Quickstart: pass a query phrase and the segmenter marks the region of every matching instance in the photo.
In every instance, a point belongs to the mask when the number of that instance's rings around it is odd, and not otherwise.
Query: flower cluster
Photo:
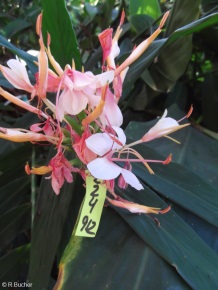
[[[39,37],[40,50],[38,54],[38,71],[35,76],[35,85],[30,82],[25,64],[17,59],[12,59],[7,62],[8,67],[1,65],[0,69],[6,79],[16,88],[28,92],[30,96],[30,102],[25,102],[1,88],[0,93],[7,100],[39,116],[40,122],[31,126],[29,130],[0,128],[0,138],[17,142],[30,142],[39,144],[47,142],[55,146],[57,153],[48,164],[37,168],[26,165],[25,169],[28,174],[49,174],[54,192],[58,195],[65,181],[69,183],[73,182],[73,172],[80,174],[85,181],[87,175],[91,175],[96,178],[102,180],[102,185],[106,187],[111,196],[106,199],[113,205],[125,208],[132,212],[153,213],[165,213],[166,211],[159,208],[152,208],[129,202],[118,197],[114,191],[115,179],[118,178],[118,186],[125,189],[128,184],[138,190],[143,190],[143,186],[131,170],[133,162],[142,162],[152,175],[154,173],[148,163],[153,162],[159,162],[165,165],[171,161],[171,155],[165,160],[146,160],[134,149],[134,145],[165,136],[188,125],[181,125],[175,120],[167,116],[167,110],[160,120],[139,140],[130,144],[126,144],[126,137],[124,132],[121,128],[123,117],[118,102],[122,94],[123,83],[129,66],[142,54],[161,31],[167,17],[169,13],[165,14],[157,30],[147,39],[137,46],[126,60],[117,67],[114,60],[119,53],[118,39],[121,33],[125,15],[122,11],[120,23],[114,35],[112,28],[107,29],[98,35],[103,50],[102,73],[95,75],[89,71],[77,71],[74,62],[63,69],[54,58],[50,50],[50,37],[48,37],[48,43],[46,48],[43,40],[41,27],[42,21],[42,14],[38,17],[36,30]],[[74,160],[67,160],[65,151],[73,151],[75,156]],[[34,96],[38,96],[38,106],[34,107],[30,103]],[[47,96],[50,92],[56,94],[53,101]],[[49,61],[53,70],[48,67]]]

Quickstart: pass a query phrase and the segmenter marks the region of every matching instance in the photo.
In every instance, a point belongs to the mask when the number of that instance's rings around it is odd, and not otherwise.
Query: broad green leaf
[[[88,239],[72,236],[61,261],[59,269],[59,276],[55,290],[61,290],[70,289],[70,285],[76,285],[80,289],[97,289],[95,288],[112,290],[151,289],[163,290],[168,289],[192,289],[205,290],[205,286],[211,289],[216,289],[218,282],[216,275],[216,264],[218,260],[214,251],[209,248],[187,224],[172,210],[168,213],[158,217],[160,224],[159,228],[155,221],[146,215],[133,214],[121,209],[115,209],[130,226],[137,235],[136,235],[129,229],[125,226],[116,213],[108,209],[104,209],[102,218],[99,230],[95,239]],[[118,189],[116,191],[120,196],[142,204],[164,208],[167,205],[151,190],[145,186],[145,190],[138,192],[130,188],[124,192]],[[175,268],[174,269],[161,259],[160,256],[171,265]],[[177,271],[185,281],[181,280],[176,273]],[[153,249],[160,257],[158,257],[151,249]],[[137,236],[141,237],[141,241]],[[191,288],[186,285],[189,284]]]
[[[1,214],[5,213],[6,211],[11,209],[22,203],[28,202],[29,200],[29,194],[28,196],[30,185],[29,177],[25,176],[20,178],[19,178],[12,181],[4,186],[0,187],[0,210]]]
[[[48,283],[55,258],[58,251],[62,251],[62,249],[59,250],[58,247],[65,247],[66,243],[69,238],[66,228],[70,226],[71,228],[71,232],[75,221],[75,215],[78,213],[73,211],[72,206],[75,202],[74,197],[76,192],[80,192],[80,188],[77,187],[78,178],[75,178],[73,184],[65,183],[60,193],[57,197],[51,187],[51,180],[43,178],[41,184],[36,206],[36,215],[34,221],[32,232],[32,238],[30,254],[30,258],[29,279],[33,284],[32,290],[46,289]],[[51,149],[48,160],[50,160],[54,153],[52,149]],[[71,225],[67,224],[70,219]]]
[[[136,15],[132,15],[129,20],[131,24],[136,31],[137,33],[141,33],[150,27],[151,27],[153,20],[150,16],[142,14],[138,14]]]
[[[31,208],[30,204],[25,204],[20,206],[19,206],[7,212],[0,216],[0,229],[1,239],[0,246],[1,250],[3,248],[13,241],[14,238],[22,232],[27,231],[30,227],[30,214]]]
[[[64,69],[67,64],[71,64],[74,59],[77,70],[81,70],[81,59],[78,45],[76,37],[68,12],[66,8],[66,4],[64,0],[52,1],[54,0],[42,0],[43,18],[43,24],[44,42],[45,41],[47,33],[49,33],[51,37],[51,51],[53,55],[56,60],[61,66]]]
[[[216,74],[213,73],[209,73],[205,75],[204,81],[201,88],[202,108],[202,114],[204,127],[215,132],[218,132],[218,125],[216,120],[217,116],[217,106],[218,104],[216,91],[218,78],[217,78]]]
[[[0,35],[0,45],[4,46],[6,48],[15,55],[16,55],[25,61],[26,61],[27,64],[29,68],[32,72],[32,73],[36,73],[37,69],[37,67],[34,63],[35,60],[36,62],[36,58],[35,57],[20,49],[19,49],[15,46],[9,42],[8,43],[7,39]]]
[[[164,156],[172,152],[172,157],[174,162],[182,165],[186,167],[195,174],[199,176],[206,182],[214,187],[218,187],[218,152],[217,148],[218,144],[218,141],[211,138],[202,133],[191,125],[181,130],[172,134],[172,137],[181,142],[181,144],[177,144],[165,138],[157,139],[146,143],[146,146],[150,147],[160,154]],[[151,127],[155,125],[158,119],[143,123],[131,122],[126,130],[127,135],[132,137],[132,139],[137,140],[147,132],[148,132]],[[175,104],[168,109],[168,116],[169,116],[178,120],[184,117],[185,113],[178,109],[178,108]],[[185,93],[181,86],[176,86],[174,91],[172,93],[172,97],[174,100],[177,99],[177,95],[181,92],[183,97]]]
[[[126,77],[125,80],[124,86],[127,85],[129,86],[135,82],[141,75],[148,66],[152,63],[156,56],[160,53],[162,49],[166,47],[171,43],[180,38],[202,30],[218,23],[218,13],[216,13],[195,21],[178,29],[174,32],[167,38],[162,38],[164,39],[154,41],[149,47],[146,52],[131,65]]]
[[[0,156],[0,170],[2,173],[0,176],[1,186],[5,185],[21,177],[26,175],[24,168],[25,164],[31,159],[31,155],[32,149],[30,144],[25,144],[13,150],[7,152],[7,154]],[[6,143],[10,144],[10,142],[6,140],[5,144]]]
[[[129,12],[130,16],[132,16],[136,14],[146,14],[153,18],[153,19],[157,19],[161,14],[160,5],[159,6],[159,1],[155,0],[151,0],[143,1],[145,0],[140,0],[134,1],[136,0],[130,0],[129,5]]]
[[[29,245],[24,245],[17,248],[0,258],[0,270],[1,268],[0,275],[0,281],[3,282],[16,282],[23,278],[25,268],[28,264],[29,253],[29,249],[30,245],[28,244]],[[4,288],[2,289],[6,289],[8,288]]]
[[[18,33],[27,28],[31,26],[31,23],[23,19],[19,18],[18,18],[14,20],[9,22],[7,26],[5,26],[3,30],[6,35],[4,35],[8,38],[10,38],[12,37],[17,33]]]
[[[66,250],[60,265],[60,271],[56,289],[61,290],[70,289],[70,285],[76,285],[80,289],[104,289],[115,290],[150,289],[163,290],[172,288],[177,289],[186,290],[190,289],[187,284],[183,281],[172,267],[171,267],[162,259],[140,238],[133,231],[113,210],[106,208],[103,211],[100,227],[96,236],[94,239],[81,238],[77,237],[72,237],[70,242]],[[83,271],[80,270],[82,265]],[[158,272],[156,270],[158,265]]]
[[[148,219],[145,215],[137,216],[130,215],[129,213],[119,210],[117,210],[119,213],[125,220],[146,243],[147,243],[162,257],[170,263],[193,289],[202,290],[209,288],[215,290],[218,286],[218,277],[216,272],[218,271],[216,265],[218,262],[218,257],[214,251],[210,249],[194,231],[182,220],[176,214],[173,209],[168,213],[157,218],[160,223],[159,229],[154,222]],[[141,204],[147,204],[163,208],[163,205],[158,196],[151,190],[146,190],[145,195],[138,194],[132,190],[127,190],[126,195],[131,198],[131,200]],[[119,194],[123,197],[122,192],[119,190]]]
[[[134,170],[138,177],[142,179],[145,183],[170,200],[176,203],[210,223],[216,226],[218,225],[218,211],[217,213],[218,206],[217,189],[186,167],[177,163],[172,162],[167,165],[154,164],[150,165],[156,174],[152,175],[145,171],[145,167],[141,165],[135,165]],[[144,144],[135,148],[140,154],[146,158],[157,160],[163,160],[171,153],[168,147],[168,151],[164,157],[160,155],[155,151]]]
[[[168,91],[175,82],[184,72],[191,57],[192,51],[192,39],[191,35],[178,39],[163,49],[158,57],[158,61],[152,65],[150,69],[150,73],[156,85],[156,90]],[[173,8],[170,14],[169,19],[166,26],[165,37],[171,35],[175,30],[196,20],[199,18],[200,9],[200,5],[201,1],[191,0],[176,0],[174,3]]]

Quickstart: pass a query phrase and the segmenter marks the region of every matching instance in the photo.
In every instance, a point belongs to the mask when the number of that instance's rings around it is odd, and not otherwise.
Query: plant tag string
[[[89,175],[86,179],[86,193],[84,202],[79,220],[76,231],[75,235],[77,236],[90,237],[95,237],[96,233],[99,226],[101,216],[106,196],[106,187],[105,187],[101,185],[101,181]]]

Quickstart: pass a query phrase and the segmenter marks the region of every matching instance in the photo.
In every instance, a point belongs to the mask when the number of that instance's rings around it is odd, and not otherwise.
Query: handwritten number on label
[[[94,190],[95,191],[91,192],[90,196],[92,197],[90,201],[89,202],[90,209],[89,213],[92,213],[93,210],[98,201],[99,200],[94,198],[96,198],[100,195],[98,193],[96,194],[97,191],[99,191],[99,186],[98,184],[102,183],[95,178],[94,181],[95,185],[93,186]]]
[[[89,217],[87,215],[83,217],[82,223],[83,225],[80,231],[83,231],[85,228],[86,233],[91,235],[95,235],[95,232],[90,231],[93,230],[95,228],[96,224],[96,222],[91,219],[89,221]]]

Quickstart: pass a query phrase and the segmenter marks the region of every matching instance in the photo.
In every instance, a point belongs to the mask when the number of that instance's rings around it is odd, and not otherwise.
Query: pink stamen
[[[111,157],[110,159],[111,161],[115,161],[130,162],[139,162],[154,163],[158,163],[167,164],[170,162],[166,163],[164,162],[166,161],[161,160],[157,160],[137,159],[125,158],[127,159]]]
[[[185,116],[178,121],[176,122],[181,122],[181,121],[190,117],[193,111],[193,107],[192,104],[187,114],[185,115],[187,116]]]

